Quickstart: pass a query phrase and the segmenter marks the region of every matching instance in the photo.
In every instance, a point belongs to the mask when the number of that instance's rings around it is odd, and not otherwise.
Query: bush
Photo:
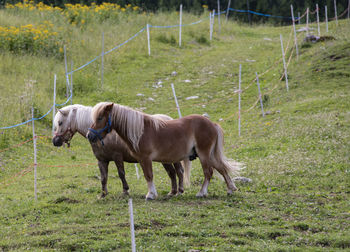
[[[5,26],[0,26],[0,50],[9,51],[17,54],[22,53],[39,54],[47,56],[54,56],[59,58],[63,58],[63,42],[58,33],[51,30],[53,25],[49,22],[45,20],[45,23],[37,26],[30,24],[18,27],[12,26],[7,27]]]

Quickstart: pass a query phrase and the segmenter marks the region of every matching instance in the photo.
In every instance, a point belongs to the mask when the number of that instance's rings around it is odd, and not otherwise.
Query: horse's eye
[[[102,117],[98,117],[98,121],[101,121],[103,118]]]
[[[62,121],[61,120],[58,124],[60,127],[62,125]]]

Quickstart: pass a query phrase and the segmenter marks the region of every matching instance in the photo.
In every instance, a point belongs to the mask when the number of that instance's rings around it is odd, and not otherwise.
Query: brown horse
[[[152,161],[167,163],[171,163],[178,162],[185,159],[199,157],[205,177],[201,189],[197,194],[198,197],[206,196],[209,183],[215,168],[222,175],[227,185],[227,192],[230,194],[237,189],[229,175],[231,173],[237,174],[240,169],[239,163],[234,163],[227,160],[223,153],[223,132],[219,125],[200,115],[191,115],[169,121],[154,118],[147,114],[136,111],[128,107],[108,102],[102,102],[94,106],[92,113],[92,117],[93,123],[88,134],[88,139],[92,142],[97,142],[97,137],[94,132],[98,131],[103,139],[106,133],[104,131],[107,126],[115,130],[119,135],[128,145],[134,156],[141,165],[148,185],[148,192],[145,199],[156,199],[157,193],[153,181]]]
[[[99,142],[91,143],[92,150],[95,156],[98,161],[98,165],[100,170],[102,190],[101,197],[105,197],[107,193],[108,166],[110,161],[114,161],[118,169],[118,173],[123,185],[123,193],[128,194],[129,187],[125,178],[124,166],[123,162],[136,163],[137,161],[130,151],[127,145],[118,135],[113,129],[104,139],[103,144]],[[76,104],[64,107],[57,112],[54,119],[55,132],[52,141],[55,146],[61,146],[65,143],[69,144],[76,132],[80,133],[84,137],[86,137],[89,127],[92,123],[91,116],[92,107]],[[172,188],[168,195],[182,194],[184,190],[183,187],[183,166],[179,163],[172,164],[163,164],[171,180]],[[154,115],[154,117],[163,119],[164,120],[170,120],[171,118],[165,115]],[[179,184],[177,189],[176,176],[178,176]]]

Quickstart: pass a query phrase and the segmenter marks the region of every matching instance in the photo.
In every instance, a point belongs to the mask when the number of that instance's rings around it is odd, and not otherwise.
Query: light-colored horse
[[[123,185],[123,192],[127,195],[129,188],[125,176],[124,166],[123,162],[136,163],[137,161],[130,151],[126,143],[125,143],[113,129],[103,140],[104,144],[102,146],[101,142],[91,143],[91,146],[94,154],[98,161],[98,164],[101,176],[102,192],[101,197],[105,197],[107,193],[108,166],[110,161],[114,161],[118,169],[118,173]],[[92,123],[91,115],[92,107],[77,104],[64,107],[57,112],[54,119],[55,132],[52,141],[55,146],[62,146],[64,142],[69,145],[72,138],[76,132],[80,133],[83,137],[86,137],[88,130]],[[168,195],[182,194],[184,190],[183,187],[183,166],[178,162],[171,164],[163,164],[171,180],[172,188]],[[165,115],[154,115],[155,118],[160,118],[163,120],[171,120],[172,118]],[[177,189],[176,176],[178,176],[179,184]],[[184,164],[188,166],[190,164],[186,163]]]
[[[152,117],[149,115],[132,109],[128,107],[108,102],[102,102],[94,106],[92,113],[92,117],[93,123],[88,134],[88,139],[92,142],[97,142],[97,137],[94,131],[99,131],[103,138],[106,133],[102,131],[107,127],[113,128],[128,145],[134,156],[141,165],[148,185],[148,192],[145,199],[156,199],[157,193],[153,181],[152,161],[167,163],[171,163],[178,162],[185,159],[199,157],[203,170],[205,178],[200,191],[197,194],[198,197],[206,196],[209,183],[215,168],[222,175],[227,185],[227,193],[231,194],[237,189],[230,177],[230,173],[237,174],[240,169],[240,163],[234,162],[230,162],[225,156],[223,152],[223,133],[221,128],[218,124],[211,122],[208,118],[198,115],[191,115],[178,119],[167,121]]]

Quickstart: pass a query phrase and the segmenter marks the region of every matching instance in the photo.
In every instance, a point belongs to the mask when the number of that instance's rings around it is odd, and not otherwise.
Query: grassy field
[[[329,35],[336,39],[317,43],[302,43],[305,34],[299,34],[299,61],[293,53],[288,69],[289,93],[280,78],[283,72],[279,34],[283,35],[287,56],[291,54],[292,36],[290,27],[274,27],[266,25],[249,26],[223,21],[220,35],[216,23],[213,41],[209,41],[209,21],[206,14],[199,17],[184,12],[183,24],[205,19],[201,24],[183,27],[182,48],[178,47],[178,28],[167,29],[151,28],[151,56],[148,56],[146,32],[142,33],[129,43],[105,56],[103,88],[101,84],[100,59],[73,74],[74,92],[73,103],[93,105],[100,101],[111,101],[142,110],[147,113],[164,113],[176,118],[177,112],[170,84],[174,83],[182,115],[207,113],[212,121],[220,123],[225,132],[225,152],[228,157],[246,163],[241,175],[254,180],[248,184],[237,183],[239,191],[227,197],[225,183],[215,176],[209,186],[209,196],[201,200],[195,197],[204,178],[198,159],[192,162],[191,185],[182,196],[167,198],[171,183],[164,169],[154,162],[155,182],[159,195],[156,201],[146,202],[144,197],[148,189],[144,178],[137,179],[134,164],[126,164],[126,176],[134,206],[137,251],[322,251],[350,250],[350,126],[350,50],[349,21],[331,22]],[[122,195],[122,187],[114,164],[110,165],[107,198],[98,199],[101,192],[98,169],[88,141],[79,135],[74,137],[70,148],[56,148],[51,143],[51,114],[42,120],[35,121],[36,133],[42,137],[38,139],[38,200],[34,201],[33,178],[33,148],[32,141],[16,146],[32,137],[31,124],[0,131],[0,251],[19,251],[82,250],[105,251],[110,250],[131,251],[128,206],[128,198]],[[153,25],[172,25],[178,23],[178,13],[145,14],[133,11],[122,13],[116,18],[99,19],[88,16],[76,23],[58,11],[31,11],[23,9],[1,9],[0,25],[4,27],[46,24],[50,37],[40,37],[42,44],[35,44],[35,53],[26,51],[24,47],[13,53],[1,40],[0,69],[0,127],[13,125],[31,118],[30,109],[34,105],[36,118],[42,115],[52,107],[53,87],[53,75],[57,73],[57,103],[65,102],[66,91],[62,47],[66,44],[69,66],[73,60],[75,69],[101,53],[101,35],[104,31],[106,51],[123,42],[149,23]],[[242,132],[238,138],[237,108],[238,104],[238,64],[242,65]],[[258,97],[255,73],[261,74],[270,69],[259,77],[266,115],[262,118],[259,104],[254,105]],[[53,46],[56,54],[48,54],[46,49]],[[321,24],[321,32],[325,35],[325,25]],[[198,99],[185,99],[196,95]]]

